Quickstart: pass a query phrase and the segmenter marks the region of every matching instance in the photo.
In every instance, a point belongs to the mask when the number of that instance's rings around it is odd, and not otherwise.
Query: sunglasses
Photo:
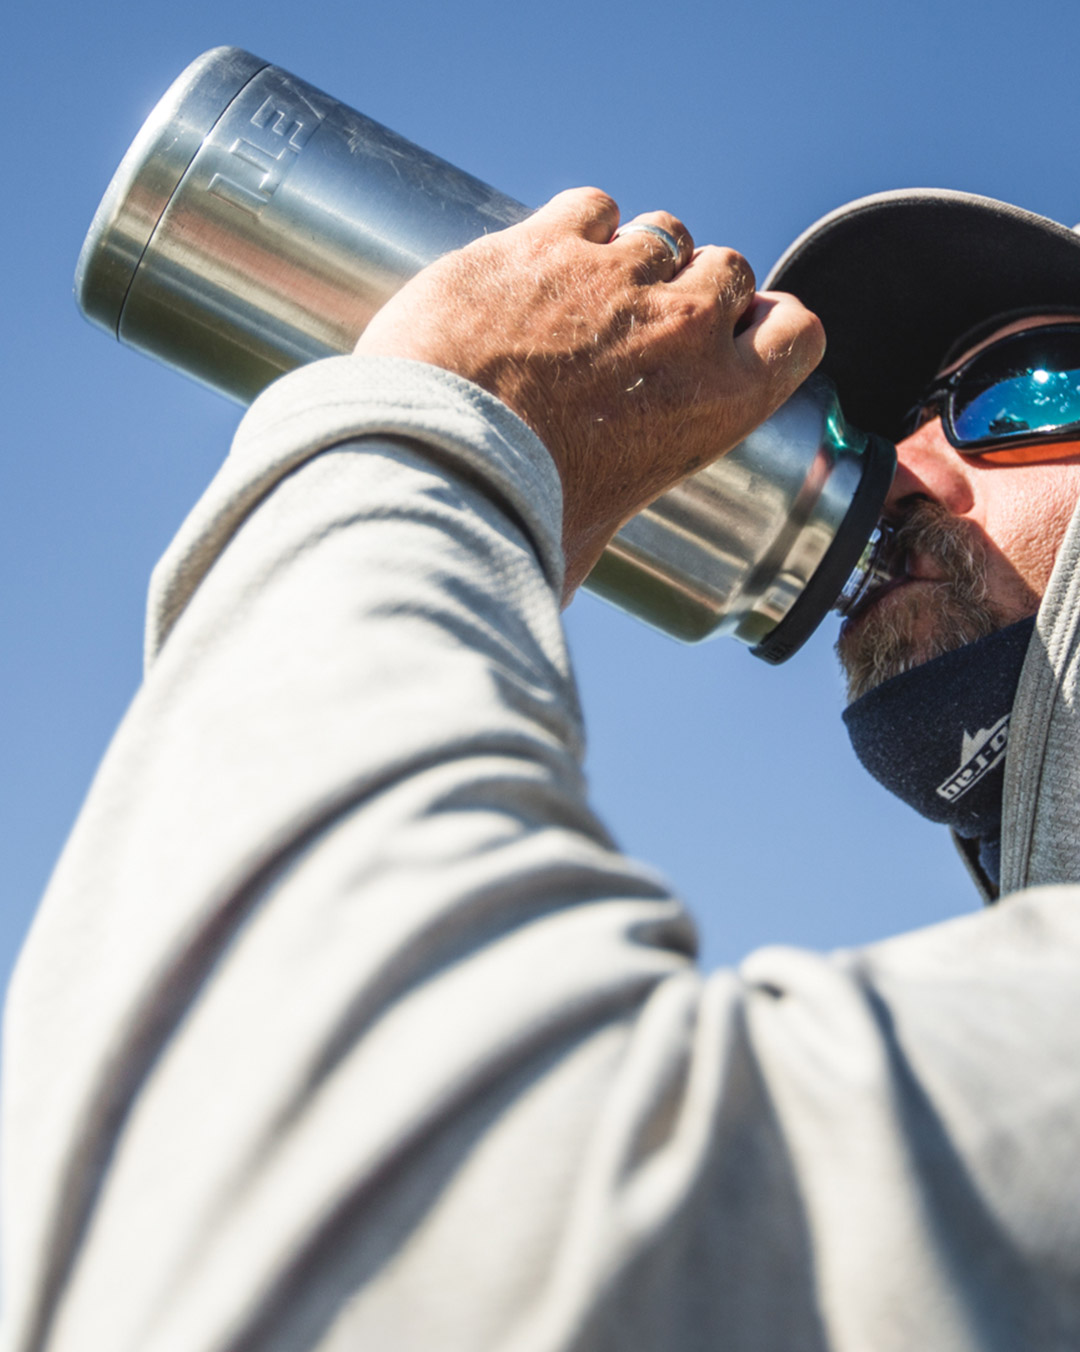
[[[976,455],[993,463],[1019,464],[1040,462],[1080,455],[1080,375],[1080,321],[1036,327],[1005,336],[970,357],[954,371],[933,384],[909,415],[909,433],[936,415],[941,417],[943,431],[950,444],[964,455]]]

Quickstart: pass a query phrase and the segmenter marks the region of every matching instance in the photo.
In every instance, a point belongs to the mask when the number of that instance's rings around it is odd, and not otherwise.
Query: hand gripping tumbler
[[[425,264],[487,232],[518,222],[530,213],[525,207],[295,77],[239,49],[219,48],[206,53],[183,72],[151,114],[116,172],[92,223],[78,263],[75,295],[88,318],[129,344],[244,403],[282,373],[324,356],[349,352],[375,311]],[[771,663],[783,661],[797,649],[832,608],[850,612],[889,565],[889,531],[877,521],[896,466],[893,446],[846,425],[830,383],[816,376],[738,447],[660,498],[619,531],[585,584],[589,589],[672,636],[688,641],[729,633]]]

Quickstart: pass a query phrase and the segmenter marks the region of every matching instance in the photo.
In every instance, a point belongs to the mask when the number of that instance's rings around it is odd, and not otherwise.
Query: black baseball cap
[[[998,315],[1069,309],[1080,313],[1080,234],[1060,223],[992,198],[942,189],[906,189],[861,198],[829,213],[799,237],[774,266],[762,288],[793,292],[823,321],[828,345],[821,369],[837,383],[842,407],[855,426],[898,440],[904,433],[905,417],[963,334],[972,336]]]

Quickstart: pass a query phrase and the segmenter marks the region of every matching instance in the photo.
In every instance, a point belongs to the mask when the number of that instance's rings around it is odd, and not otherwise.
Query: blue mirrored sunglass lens
[[[952,418],[956,435],[964,442],[992,438],[1001,440],[1043,431],[1052,432],[1080,422],[1080,362],[1076,368],[1063,370],[1038,365],[1000,380],[989,387],[972,393],[968,398],[962,388],[954,396]]]

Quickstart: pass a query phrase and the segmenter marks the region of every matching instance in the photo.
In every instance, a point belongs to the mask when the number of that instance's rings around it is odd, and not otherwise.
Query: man
[[[355,356],[318,364],[278,382],[247,415],[228,461],[164,559],[153,581],[147,680],[106,759],[51,886],[15,978],[8,1014],[4,1181],[7,1348],[172,1352],[377,1349],[736,1349],[740,1352],[1076,1347],[1080,1342],[1080,1188],[1074,1164],[1080,1105],[1080,920],[1074,888],[1030,893],[962,921],[848,954],[769,950],[705,979],[693,970],[693,926],[659,879],[618,852],[588,806],[580,771],[581,729],[556,610],[623,518],[769,414],[821,356],[821,326],[794,297],[756,290],[745,261],[726,250],[696,250],[680,221],[657,212],[615,238],[616,208],[604,195],[579,191],[425,272],[370,327]]]
[[[832,213],[792,244],[767,284],[792,289],[822,318],[831,342],[825,362],[854,421],[899,440],[899,469],[886,506],[907,556],[910,582],[893,590],[842,635],[839,648],[856,701],[845,717],[856,749],[867,768],[919,811],[951,826],[980,888],[988,899],[1035,884],[1080,880],[1080,825],[1075,816],[1077,731],[1072,725],[1071,586],[1077,546],[1070,526],[1080,494],[1080,344],[1071,322],[1080,319],[1080,240],[1076,232],[1020,209],[968,194],[919,189],[867,197]],[[953,415],[960,400],[968,426],[960,430]],[[1033,616],[1047,597],[1033,642]]]

